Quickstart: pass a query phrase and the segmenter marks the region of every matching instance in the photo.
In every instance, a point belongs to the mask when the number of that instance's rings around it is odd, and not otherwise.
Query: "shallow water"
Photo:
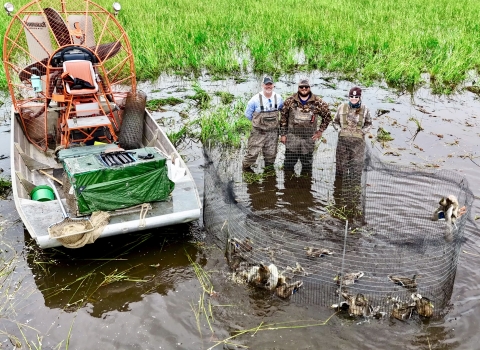
[[[73,251],[64,249],[40,252],[27,237],[15,211],[13,200],[0,201],[0,221],[3,227],[3,240],[11,247],[3,246],[2,257],[6,259],[16,253],[17,267],[2,286],[0,297],[0,344],[7,348],[13,347],[5,332],[15,335],[25,344],[25,338],[38,345],[37,334],[42,338],[42,348],[49,349],[61,344],[73,349],[101,348],[164,349],[206,349],[233,335],[234,331],[254,328],[263,323],[295,321],[300,325],[320,324],[334,313],[328,308],[310,305],[299,305],[230,281],[224,254],[201,229],[202,223],[159,229],[154,232],[101,239],[92,246]],[[242,344],[254,349],[365,349],[369,348],[420,349],[475,349],[480,338],[477,331],[480,318],[480,248],[477,242],[478,232],[473,219],[480,214],[480,202],[475,200],[471,220],[467,225],[467,240],[462,248],[449,312],[442,319],[433,321],[412,320],[405,322],[387,319],[365,321],[335,314],[327,324],[293,329],[291,323],[285,328],[254,332],[232,339],[232,343]],[[374,119],[374,135],[379,125],[390,131],[395,139],[386,150],[376,143],[373,147],[382,153],[394,153],[399,155],[384,154],[385,161],[444,169],[455,169],[467,177],[471,189],[478,198],[480,194],[479,120],[480,100],[469,92],[448,98],[432,96],[423,88],[414,95],[398,94],[382,85],[364,88],[363,99],[372,111],[382,109],[390,111]],[[167,130],[179,130],[183,119],[178,112],[187,112],[193,118],[197,113],[194,101],[185,98],[194,94],[190,81],[163,75],[155,84],[140,84],[140,90],[153,91],[148,98],[179,97],[187,102],[153,114]],[[248,98],[260,89],[256,77],[247,77],[245,82],[237,83],[233,80],[212,80],[206,76],[199,79],[200,86],[209,92],[227,91],[238,97]],[[310,75],[314,92],[322,95],[329,104],[344,100],[352,83],[323,78],[321,72]],[[209,273],[216,294],[204,298],[207,312],[212,304],[211,329],[204,314],[200,314],[198,323],[195,316],[202,294],[202,289],[185,252]],[[180,147],[203,196],[203,160],[200,144],[188,142]],[[295,92],[297,76],[280,78],[275,89],[284,95]],[[9,121],[0,122],[0,155],[9,153]],[[417,127],[410,117],[417,117],[424,129],[411,141]],[[10,169],[8,158],[0,161],[5,175]]]

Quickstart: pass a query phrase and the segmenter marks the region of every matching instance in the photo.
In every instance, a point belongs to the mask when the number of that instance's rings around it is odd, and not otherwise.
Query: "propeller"
[[[44,8],[44,13],[55,38],[59,46],[60,47],[73,44],[70,32],[65,22],[58,12],[52,8]],[[96,54],[101,62],[102,62],[116,55],[121,49],[121,42],[114,42],[112,43],[108,43],[87,47]],[[50,58],[48,57],[33,63],[20,70],[19,77],[21,81],[29,80],[32,74],[32,70],[39,70],[34,74],[41,75],[45,75],[47,70],[47,66]]]
[[[100,63],[116,55],[120,51],[121,47],[121,42],[116,42],[114,43],[109,43],[88,47],[91,51],[96,53],[100,61]],[[19,74],[20,80],[22,81],[30,79],[33,70],[37,69],[39,71],[34,74],[44,75],[46,74],[48,62],[50,58],[48,57],[36,62],[31,64],[22,69]]]
[[[50,27],[59,46],[63,46],[73,44],[68,27],[63,19],[57,11],[51,8],[45,8],[44,13],[46,17]]]

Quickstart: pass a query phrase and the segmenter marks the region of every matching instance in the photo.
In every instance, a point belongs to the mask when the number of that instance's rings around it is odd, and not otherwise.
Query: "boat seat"
[[[95,78],[96,76],[91,62],[86,60],[72,60],[63,62],[64,79],[65,83],[65,89],[68,94],[73,95],[77,95],[94,94],[98,92],[99,88]],[[86,83],[82,89],[82,81]]]

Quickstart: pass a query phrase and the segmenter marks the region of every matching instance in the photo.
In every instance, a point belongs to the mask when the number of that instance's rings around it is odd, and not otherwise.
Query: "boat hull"
[[[160,227],[189,222],[199,219],[201,211],[201,203],[195,182],[188,168],[166,135],[150,114],[146,111],[144,121],[143,146],[155,147],[168,158],[166,165],[177,170],[177,175],[174,181],[175,187],[167,201],[153,202],[149,203],[151,208],[144,213],[140,208],[129,210],[110,211],[111,220],[101,233],[99,238],[134,232],[154,229]],[[30,171],[26,161],[31,158],[54,169],[62,169],[62,164],[56,162],[53,151],[43,152],[28,142],[12,109],[12,128],[11,132],[12,142],[11,152],[12,186],[13,195],[17,211],[31,237],[35,240],[41,248],[49,248],[63,245],[60,241],[49,237],[48,228],[51,224],[62,221],[63,217],[59,204],[56,200],[43,202],[31,200],[29,194],[27,184],[38,186],[48,184],[47,176],[36,170]],[[62,198],[62,203],[67,206],[66,198]],[[172,160],[176,166],[172,167]],[[53,171],[47,170],[48,174]]]

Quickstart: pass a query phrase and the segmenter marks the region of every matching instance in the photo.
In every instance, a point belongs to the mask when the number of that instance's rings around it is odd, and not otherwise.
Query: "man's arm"
[[[314,114],[315,114],[319,117],[321,117],[321,122],[317,130],[312,137],[313,141],[321,138],[324,131],[328,126],[331,121],[331,114],[327,103],[322,100],[321,98],[317,97],[314,103]]]
[[[284,145],[286,142],[286,136],[288,128],[288,117],[291,106],[293,102],[293,97],[288,97],[283,104],[281,111],[280,128],[280,132],[281,138],[280,136],[280,140]]]
[[[342,105],[341,103],[338,107],[334,117],[333,123],[332,123],[335,130],[340,131],[341,129],[340,113],[341,107],[342,109]]]
[[[323,101],[321,101],[318,106],[318,115],[322,118],[320,126],[318,131],[321,133],[326,130],[332,119],[331,113],[327,103]]]
[[[370,130],[372,126],[372,120],[371,116],[370,111],[367,107],[365,107],[364,118],[364,125],[362,128],[362,132],[364,135],[368,133]]]
[[[251,121],[253,117],[253,113],[255,112],[256,106],[255,96],[251,98],[247,104],[247,106],[245,112],[245,116]]]
[[[276,94],[277,96],[277,101],[278,107],[277,105],[278,110],[281,110],[283,108],[284,104],[284,102],[280,94]]]
[[[290,98],[287,98],[283,104],[281,111],[280,126],[280,135],[284,137],[287,133],[288,127],[288,117],[292,102],[293,102],[293,98],[289,97]]]

